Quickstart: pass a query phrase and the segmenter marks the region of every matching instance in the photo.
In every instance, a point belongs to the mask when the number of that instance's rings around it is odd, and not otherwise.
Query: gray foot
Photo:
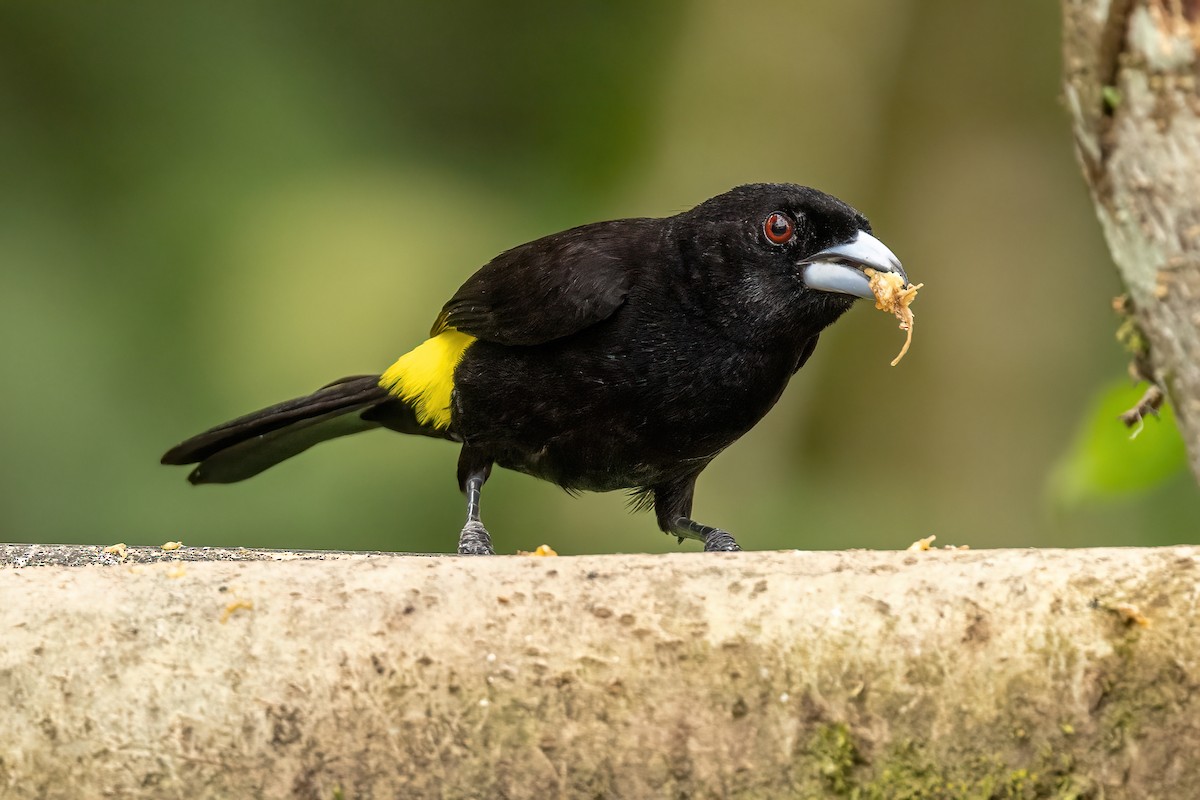
[[[489,533],[480,521],[468,521],[461,531],[458,546],[458,553],[465,555],[495,555]]]
[[[710,532],[706,537],[704,541],[704,551],[733,552],[742,550],[731,535],[723,530],[715,529]]]

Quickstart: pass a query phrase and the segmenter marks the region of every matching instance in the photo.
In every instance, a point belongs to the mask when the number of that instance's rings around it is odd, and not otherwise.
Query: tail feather
[[[236,443],[204,459],[188,476],[189,483],[196,484],[234,483],[251,477],[324,441],[379,427],[378,423],[364,420],[357,414],[339,410],[301,421]]]
[[[161,463],[175,465],[199,463],[188,478],[193,483],[231,483],[250,477],[322,441],[374,428],[386,423],[373,419],[365,419],[363,412],[390,400],[387,391],[379,385],[379,376],[356,376],[337,381],[307,396],[286,401],[225,423],[184,441],[164,454]]]

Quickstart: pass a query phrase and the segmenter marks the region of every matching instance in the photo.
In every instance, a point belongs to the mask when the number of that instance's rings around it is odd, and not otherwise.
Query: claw
[[[458,546],[458,553],[462,555],[491,555],[495,554],[488,531],[479,521],[468,521],[461,531]]]
[[[705,539],[705,543],[704,550],[708,552],[734,552],[742,550],[730,534],[724,531],[718,529],[712,531]]]

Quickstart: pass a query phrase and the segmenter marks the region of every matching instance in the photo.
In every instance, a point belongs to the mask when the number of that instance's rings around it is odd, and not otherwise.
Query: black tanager
[[[381,374],[345,378],[304,396],[228,422],[181,443],[162,456],[165,464],[198,464],[188,477],[193,484],[238,482],[328,439],[378,427],[460,443],[457,478],[467,500],[467,521],[459,536],[458,553],[493,553],[490,537],[480,520],[480,492],[494,464],[525,473],[573,490],[632,490],[637,507],[652,507],[663,532],[702,541],[706,550],[739,550],[731,534],[691,519],[695,481],[710,461],[762,419],[813,352],[821,331],[848,310],[856,297],[872,298],[864,268],[905,275],[895,255],[873,235],[867,219],[850,205],[812,188],[781,183],[740,186],[673,217],[611,220],[569,229],[507,250],[482,267],[446,302],[427,339]]]

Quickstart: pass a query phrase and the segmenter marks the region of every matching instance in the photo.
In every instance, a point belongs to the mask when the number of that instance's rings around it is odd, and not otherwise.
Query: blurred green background
[[[0,358],[6,379],[0,398],[0,540],[39,541],[450,550],[464,514],[454,481],[456,448],[444,442],[376,433],[332,442],[239,486],[193,488],[157,460],[164,449],[198,430],[349,374],[380,371],[423,337],[442,303],[472,271],[502,249],[587,220],[673,213],[740,183],[766,180],[811,183],[865,212],[915,280],[924,282],[913,349],[898,368],[887,366],[903,340],[894,320],[863,303],[824,336],[821,347],[768,418],[709,467],[699,484],[696,517],[732,530],[746,548],[902,547],[921,535],[973,546],[1157,544],[1196,540],[1200,497],[1182,470],[1138,494],[1089,480],[1089,411],[1102,389],[1125,375],[1109,299],[1121,291],[1075,162],[1059,90],[1059,15],[1054,3],[873,2],[742,4],[711,1],[640,3],[5,3],[0,10]],[[563,553],[679,549],[646,515],[630,517],[620,493],[571,498],[552,486],[499,471],[484,490],[484,517],[501,552],[549,543]],[[1112,421],[1107,453],[1127,466],[1177,444],[1170,426],[1151,421],[1135,441]]]

